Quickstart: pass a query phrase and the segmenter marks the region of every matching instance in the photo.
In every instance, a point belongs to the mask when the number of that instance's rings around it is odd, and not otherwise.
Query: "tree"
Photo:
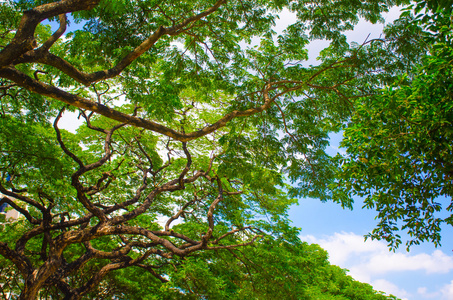
[[[398,42],[393,44],[401,54],[414,62],[411,69],[374,96],[361,99],[354,104],[355,112],[345,131],[343,146],[348,150],[348,156],[343,163],[344,187],[352,194],[366,197],[364,206],[378,210],[379,225],[369,236],[373,238],[388,240],[390,247],[397,247],[403,241],[397,231],[404,230],[410,235],[407,247],[427,240],[439,246],[441,240],[441,224],[453,225],[453,204],[452,200],[453,192],[453,153],[452,149],[453,129],[453,81],[451,65],[453,60],[452,27],[451,21],[452,9],[450,4],[442,1],[419,1],[406,9],[396,24],[387,29],[387,37],[397,41],[405,40],[408,36],[419,41],[411,45]]]
[[[271,266],[277,252],[298,266],[274,281],[279,283],[279,292],[287,294],[297,287],[304,297],[331,297],[384,298],[366,286],[354,282],[335,267],[328,266],[321,251],[296,242],[298,232],[289,226],[286,211],[296,201],[287,195],[315,197],[351,205],[349,195],[335,192],[330,188],[336,184],[337,161],[325,153],[329,133],[339,131],[354,111],[354,102],[373,93],[400,72],[401,68],[384,68],[393,62],[394,54],[380,39],[348,44],[343,32],[353,28],[360,16],[374,23],[381,20],[380,13],[401,1],[225,1],[99,1],[94,0],[30,1],[2,1],[0,46],[1,112],[1,203],[7,203],[21,213],[27,222],[7,225],[0,250],[8,270],[17,269],[19,276],[3,279],[14,284],[10,292],[20,294],[19,299],[53,296],[76,300],[99,291],[120,297],[119,287],[134,287],[139,279],[147,280],[156,298],[185,297],[192,294],[218,296],[209,284],[248,295],[268,295],[267,287],[253,280],[267,277],[256,265]],[[327,38],[332,44],[321,52],[319,66],[306,66],[307,52],[305,47],[311,39]],[[68,110],[77,112],[84,123],[74,134],[60,129],[60,120]],[[278,14],[284,9],[294,12],[298,21],[278,34],[272,30]],[[307,253],[307,260],[322,256],[310,271],[316,276],[305,281],[298,277],[305,268],[292,253]],[[48,19],[59,22],[59,29],[53,33],[40,22]],[[70,22],[83,23],[83,29],[64,34]],[[181,273],[194,276],[188,284]],[[287,186],[287,178],[297,185]],[[245,282],[234,282],[239,275]],[[313,282],[312,291],[305,289]],[[238,254],[244,248],[245,256]]]

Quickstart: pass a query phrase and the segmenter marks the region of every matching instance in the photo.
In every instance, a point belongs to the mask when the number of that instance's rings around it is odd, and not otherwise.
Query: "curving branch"
[[[57,140],[60,146],[64,153],[74,160],[79,166],[80,168],[84,168],[84,163],[73,153],[67,148],[63,141],[61,137],[61,133],[58,126],[58,123],[62,116],[62,115],[66,108],[64,106],[59,112],[54,121],[53,126],[56,133]]]
[[[126,125],[124,124],[118,124],[111,129],[106,131],[106,135],[104,143],[104,156],[96,162],[86,165],[73,153],[67,148],[61,138],[61,135],[57,124],[65,108],[61,109],[54,122],[54,126],[60,146],[66,155],[70,156],[79,166],[79,170],[77,171],[71,176],[72,180],[72,185],[77,189],[77,197],[82,204],[94,215],[104,222],[107,220],[106,214],[99,208],[94,205],[86,196],[92,195],[107,187],[113,179],[113,175],[108,172],[103,174],[103,176],[97,182],[96,186],[88,188],[84,187],[79,180],[80,176],[87,172],[100,167],[108,161],[112,154],[110,148],[112,136],[115,131]],[[104,180],[110,177],[110,179],[104,186],[100,186]]]
[[[101,0],[63,0],[60,1],[44,4],[30,10],[24,12],[15,35],[11,42],[0,52],[0,68],[10,65],[15,60],[19,58],[29,51],[35,48],[37,45],[34,35],[37,25],[42,21],[48,18],[72,12],[83,10],[89,10],[98,5]]]
[[[217,197],[211,204],[208,210],[207,217],[208,221],[208,225],[209,227],[206,233],[202,238],[203,242],[203,246],[207,245],[208,240],[211,238],[214,230],[214,223],[213,214],[216,207],[223,199],[223,189],[219,178],[217,178],[218,184],[219,193]]]
[[[141,264],[139,263],[135,266],[145,269],[147,271],[163,283],[169,282],[170,281],[166,279],[157,273],[152,266]]]
[[[247,227],[237,228],[230,231],[222,235],[218,238],[210,243],[215,244],[217,244],[222,240],[225,238],[238,232],[242,232],[248,229],[252,229],[251,228],[250,226]]]
[[[23,277],[23,278],[27,278],[30,273],[34,270],[33,266],[31,262],[26,256],[19,252],[11,249],[8,247],[7,243],[1,242],[0,243],[0,255],[1,255],[11,261],[17,268],[21,273]]]
[[[87,86],[93,83],[118,76],[123,70],[144,53],[154,46],[157,41],[164,35],[177,35],[189,29],[185,27],[215,12],[227,0],[219,0],[210,8],[196,15],[189,17],[178,24],[167,28],[161,26],[138,46],[117,63],[113,68],[106,70],[98,71],[88,74],[80,71],[68,62],[61,58],[46,51],[51,46],[39,48],[35,51],[28,52],[22,57],[17,56],[19,59],[14,60],[14,65],[27,62],[33,62],[40,63],[52,66],[58,69],[77,81]],[[0,59],[0,67],[2,66]],[[53,42],[50,40],[49,44]]]
[[[0,76],[11,80],[24,88],[42,95],[47,96],[73,106],[83,109],[95,112],[106,117],[123,123],[150,130],[167,136],[179,141],[184,142],[190,141],[212,133],[220,128],[225,127],[228,122],[235,118],[250,116],[267,110],[271,105],[275,99],[275,97],[270,98],[268,94],[272,84],[267,84],[264,90],[264,102],[262,105],[241,111],[236,110],[227,114],[214,123],[197,131],[186,133],[182,133],[170,128],[149,120],[126,114],[110,108],[104,105],[67,92],[50,85],[38,81],[32,78],[12,67],[0,68]]]
[[[8,191],[0,182],[0,192],[5,195],[21,201],[25,203],[34,207],[43,213],[46,211],[46,208],[42,205],[36,201],[26,196],[18,194],[19,193],[12,191]]]
[[[185,167],[181,173],[178,179],[178,183],[180,188],[182,189],[186,188],[184,186],[184,178],[190,169],[192,162],[191,156],[187,148],[187,143],[183,141],[182,146],[183,150],[185,155],[187,159],[187,162]]]
[[[66,30],[67,22],[66,14],[61,14],[59,17],[60,25],[59,29],[39,48],[38,49],[37,51],[48,51],[57,40],[63,35]]]
[[[6,203],[9,205],[14,209],[24,215],[27,220],[32,224],[39,224],[40,222],[40,221],[36,219],[25,209],[24,209],[13,202],[13,201],[6,197],[2,197],[0,200],[0,205],[4,204],[2,203]]]
[[[227,114],[215,122],[197,131],[186,133],[177,131],[173,129],[149,120],[126,114],[110,108],[107,106],[67,92],[55,87],[36,80],[19,71],[13,67],[7,67],[0,69],[0,76],[12,80],[18,85],[23,87],[29,90],[79,108],[97,113],[106,117],[123,123],[150,130],[164,135],[179,141],[184,142],[193,140],[209,134],[221,128],[225,127],[228,122],[236,118],[251,116],[262,112],[266,110],[274,103],[277,98],[293,91],[300,90],[306,86],[318,89],[326,89],[333,90],[337,86],[331,87],[324,87],[309,83],[322,73],[330,69],[341,67],[351,67],[342,65],[352,58],[344,60],[335,62],[328,66],[319,70],[304,82],[298,81],[281,80],[267,83],[262,91],[263,101],[261,105],[244,110],[236,110]],[[296,84],[294,86],[286,88],[274,96],[270,97],[269,92],[286,83]]]
[[[165,225],[165,230],[168,231],[170,230],[170,226],[172,222],[176,220],[184,213],[187,208],[188,207],[193,204],[196,200],[192,200],[183,205],[183,207],[174,215],[170,217],[167,221]]]
[[[93,287],[101,282],[106,275],[112,271],[125,268],[136,265],[141,263],[152,254],[156,254],[159,252],[155,249],[150,249],[142,255],[135,259],[130,258],[124,261],[118,262],[111,262],[104,266],[93,276],[84,284],[78,288],[74,290],[73,294],[71,295],[71,299],[79,299],[85,294],[90,291]]]

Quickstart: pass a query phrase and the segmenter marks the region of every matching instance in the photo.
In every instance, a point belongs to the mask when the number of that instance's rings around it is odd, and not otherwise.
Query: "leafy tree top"
[[[93,0],[31,1],[2,1],[0,13],[0,91],[1,103],[0,162],[2,203],[7,203],[24,215],[27,224],[10,223],[0,246],[0,253],[18,275],[6,278],[21,299],[33,299],[40,295],[78,299],[101,290],[108,292],[108,282],[131,288],[137,284],[131,277],[117,278],[131,268],[137,278],[153,278],[152,290],[166,291],[159,295],[177,298],[189,295],[219,297],[224,294],[211,294],[224,288],[234,295],[268,295],[267,288],[252,279],[268,275],[258,265],[268,265],[279,252],[281,265],[297,264],[297,268],[286,273],[274,268],[282,296],[299,289],[302,296],[368,299],[365,295],[380,296],[368,287],[353,282],[340,271],[326,264],[325,255],[297,241],[298,230],[288,225],[287,210],[297,197],[311,197],[338,202],[351,208],[351,195],[360,192],[344,171],[355,162],[354,148],[360,140],[349,146],[351,162],[331,157],[325,153],[330,132],[337,132],[368,120],[359,116],[365,104],[383,96],[382,88],[394,84],[401,75],[418,67],[417,59],[427,53],[425,28],[418,23],[401,22],[389,29],[388,38],[348,44],[343,32],[353,28],[360,18],[373,22],[381,21],[381,13],[406,1],[281,1],[220,0],[216,1],[97,1]],[[320,53],[318,66],[308,66],[306,45],[313,39],[327,39],[331,44]],[[66,110],[77,112],[84,123],[74,134],[61,130],[59,124]],[[272,31],[278,14],[284,10],[294,13],[298,20],[280,33]],[[307,265],[296,257],[304,252],[311,258],[321,255],[309,278],[298,277]],[[401,33],[417,32],[413,39],[422,42],[411,46],[400,42],[396,30],[402,26],[409,29]],[[84,28],[65,35],[68,22],[80,22]],[[60,23],[55,33],[41,23],[48,18]],[[237,276],[248,279],[243,284],[235,280]]]

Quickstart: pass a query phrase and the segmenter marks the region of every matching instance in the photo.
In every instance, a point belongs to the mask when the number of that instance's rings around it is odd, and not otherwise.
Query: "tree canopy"
[[[301,197],[313,197],[351,207],[354,195],[368,196],[366,206],[377,208],[381,222],[372,235],[398,245],[401,239],[394,235],[401,219],[416,241],[440,241],[440,220],[433,213],[442,209],[436,202],[438,196],[451,196],[451,120],[451,42],[445,27],[451,25],[440,1],[435,3],[433,19],[424,13],[414,18],[409,10],[387,32],[385,38],[348,43],[345,34],[362,18],[373,23],[382,21],[381,13],[406,1],[257,0],[179,1],[88,0],[36,1],[2,1],[0,8],[0,141],[1,200],[21,213],[24,222],[6,221],[1,225],[2,291],[27,299],[52,297],[70,299],[92,298],[138,299],[221,298],[294,299],[382,299],[389,298],[346,276],[345,271],[328,264],[324,250],[298,241],[298,230],[290,226],[286,210]],[[330,157],[326,152],[330,133],[344,130],[347,157]],[[331,44],[320,52],[317,65],[307,65],[307,45],[314,39],[327,39]],[[67,111],[76,112],[83,123],[74,134],[60,128]],[[274,27],[281,12],[293,13],[298,19],[280,33]],[[59,28],[53,33],[44,20],[58,22]],[[81,30],[68,31],[68,24],[79,23]],[[420,11],[426,3],[422,2],[414,9]],[[428,39],[437,40],[433,47]]]

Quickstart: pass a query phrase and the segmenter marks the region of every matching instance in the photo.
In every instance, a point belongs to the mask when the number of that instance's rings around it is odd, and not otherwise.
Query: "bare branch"
[[[61,118],[64,111],[65,111],[65,107],[63,107],[59,112],[56,118],[55,119],[53,126],[55,130],[57,139],[60,146],[64,153],[70,157],[78,164],[80,168],[84,168],[84,165],[82,161],[73,153],[67,149],[67,148],[61,138],[61,134],[59,129],[58,127],[58,123]]]
[[[146,270],[163,283],[169,282],[168,280],[164,278],[155,271],[154,270],[152,267],[152,266],[141,264],[137,264],[137,266]]]
[[[40,51],[48,51],[57,40],[63,35],[66,30],[67,21],[66,18],[66,14],[60,14],[59,16],[60,26],[58,30],[37,50]]]

